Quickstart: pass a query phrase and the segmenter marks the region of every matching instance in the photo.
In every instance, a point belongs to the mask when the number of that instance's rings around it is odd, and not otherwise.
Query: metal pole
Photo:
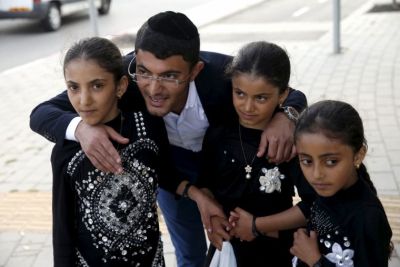
[[[336,54],[340,53],[341,48],[340,41],[340,0],[333,0],[333,52]]]
[[[98,15],[97,10],[95,5],[94,0],[89,0],[89,12],[90,20],[93,31],[94,36],[99,36],[98,27]]]

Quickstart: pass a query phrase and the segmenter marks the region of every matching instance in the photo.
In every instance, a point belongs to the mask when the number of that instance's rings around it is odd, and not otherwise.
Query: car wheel
[[[46,31],[54,31],[60,28],[61,24],[61,13],[59,7],[55,4],[51,3],[47,11],[46,15],[42,21],[42,25]]]
[[[109,13],[110,8],[111,0],[101,0],[101,5],[99,9],[98,10],[99,14],[104,15]]]

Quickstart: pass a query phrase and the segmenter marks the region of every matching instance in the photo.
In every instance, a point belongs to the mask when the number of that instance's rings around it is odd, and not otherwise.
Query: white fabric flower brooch
[[[281,192],[281,180],[285,178],[285,175],[281,174],[278,167],[271,168],[273,169],[262,168],[262,174],[259,179],[260,185],[260,191],[267,193],[271,193],[275,191]]]

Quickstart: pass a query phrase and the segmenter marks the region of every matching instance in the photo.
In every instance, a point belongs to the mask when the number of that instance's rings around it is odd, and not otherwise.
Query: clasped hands
[[[239,238],[242,241],[252,241],[255,237],[252,231],[252,221],[253,215],[238,207],[231,211],[229,218],[218,216],[213,216],[210,218],[212,231],[207,231],[208,238],[213,245],[219,250],[221,250],[223,241],[229,241],[233,237]]]

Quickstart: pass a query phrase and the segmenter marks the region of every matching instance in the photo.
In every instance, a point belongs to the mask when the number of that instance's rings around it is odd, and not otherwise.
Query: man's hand
[[[313,231],[310,232],[310,235],[308,235],[305,229],[301,228],[294,233],[293,245],[290,249],[291,254],[298,257],[301,260],[310,266],[312,266],[320,259],[321,255],[319,251],[317,239],[317,234]]]
[[[207,231],[207,234],[208,238],[213,245],[215,247],[219,250],[221,250],[223,241],[229,241],[231,237],[230,236],[228,232],[229,231],[231,227],[229,223],[226,218],[223,218],[218,216],[215,216],[211,217],[211,225],[214,231],[210,232]]]
[[[210,233],[214,231],[213,227],[211,223],[211,218],[217,216],[225,219],[225,215],[219,203],[213,199],[203,193],[202,197],[197,199],[196,202],[199,209],[199,211],[201,215],[202,222],[208,233],[209,231]]]
[[[282,162],[287,161],[294,157],[296,153],[294,146],[294,140],[293,133],[294,135],[295,124],[290,120],[281,112],[277,112],[273,117],[269,123],[267,127],[263,132],[261,138],[257,155],[258,157],[262,157],[265,153],[267,148],[268,148],[266,155],[270,161],[278,164]]]
[[[212,193],[207,188],[200,189],[193,185],[191,185],[188,191],[189,198],[196,202],[200,213],[202,222],[208,233],[214,232],[213,231],[211,223],[211,218],[214,216],[218,216],[225,219],[225,215],[220,204],[214,199]],[[187,181],[183,181],[178,187],[177,192],[180,195]]]
[[[256,238],[255,237],[252,232],[252,221],[253,215],[242,209],[237,207],[233,212],[232,210],[230,214],[229,221],[233,227],[231,231],[230,230],[230,235],[240,239],[240,240],[251,241]]]
[[[122,173],[121,159],[117,151],[114,147],[110,140],[110,139],[114,140],[119,143],[123,144],[127,144],[129,141],[129,139],[123,137],[110,127],[104,125],[92,126],[85,123],[82,120],[78,125],[78,126],[75,132],[75,136],[80,143],[82,148],[86,155],[95,167],[104,172]]]

